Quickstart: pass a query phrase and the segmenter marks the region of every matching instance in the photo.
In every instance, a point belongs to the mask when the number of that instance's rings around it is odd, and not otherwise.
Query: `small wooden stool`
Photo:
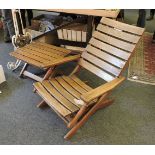
[[[31,78],[37,81],[41,81],[47,79],[52,75],[53,71],[57,65],[63,64],[63,63],[75,60],[79,58],[81,56],[79,55],[73,55],[75,56],[68,55],[72,52],[71,51],[63,48],[48,44],[39,42],[32,42],[32,43],[18,49],[13,52],[10,53],[10,55],[25,62],[25,63],[20,73],[20,76],[24,76],[23,75]],[[36,75],[28,71],[27,70],[28,65],[32,65],[40,68],[43,69],[47,70],[47,71],[43,78]]]

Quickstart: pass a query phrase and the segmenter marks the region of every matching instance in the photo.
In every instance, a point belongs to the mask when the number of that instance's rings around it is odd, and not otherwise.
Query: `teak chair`
[[[31,78],[37,81],[41,81],[49,78],[54,71],[57,65],[58,65],[71,61],[79,59],[80,55],[73,55],[75,56],[69,55],[71,52],[71,51],[64,48],[59,47],[52,45],[47,44],[45,43],[37,42],[33,42],[29,44],[16,50],[15,51],[10,53],[10,55],[16,58],[25,62],[25,63],[20,73],[21,78],[23,75]],[[36,75],[28,71],[28,66],[31,65],[42,69],[47,70],[46,74],[42,77]]]
[[[67,123],[67,127],[72,129],[63,138],[67,139],[71,138],[76,132],[88,119],[88,118],[98,110],[107,106],[111,104],[113,100],[108,98],[109,93],[117,86],[122,83],[126,79],[120,75],[124,69],[127,65],[136,45],[141,37],[145,29],[116,21],[106,18],[102,18],[100,22],[89,43],[86,48],[86,51],[82,54],[77,66],[69,76],[61,76],[53,78],[39,82],[34,83],[35,90],[43,99],[38,106],[39,107],[45,104],[47,104]],[[84,68],[89,71],[93,73],[107,82],[99,87],[93,89],[77,77],[76,73],[81,70],[79,68]]]

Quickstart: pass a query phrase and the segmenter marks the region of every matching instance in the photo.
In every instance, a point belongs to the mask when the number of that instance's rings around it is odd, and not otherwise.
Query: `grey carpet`
[[[77,133],[71,140],[67,141],[62,138],[68,131],[63,121],[49,108],[44,109],[40,109],[36,108],[36,104],[40,101],[40,97],[32,93],[33,88],[32,85],[33,81],[29,79],[22,79],[18,78],[19,71],[14,73],[10,71],[6,68],[6,64],[9,60],[15,60],[9,56],[9,52],[13,50],[12,44],[3,43],[2,32],[0,32],[0,64],[3,65],[7,80],[8,81],[0,86],[0,90],[2,90],[2,94],[0,94],[0,145],[7,144],[155,144],[155,86],[146,85],[132,82],[126,80],[123,84],[114,91],[112,96],[115,97],[115,103],[107,108],[99,111],[94,115],[89,120]],[[92,86],[96,86],[100,83],[102,83],[102,80],[99,80],[95,77],[88,73],[83,71],[80,76],[85,79],[89,79],[89,81]],[[60,70],[66,69],[67,67],[71,70],[72,63],[61,67],[60,66]],[[132,13],[129,11],[130,14],[126,14],[129,16]],[[132,23],[134,19],[132,17],[131,21]]]

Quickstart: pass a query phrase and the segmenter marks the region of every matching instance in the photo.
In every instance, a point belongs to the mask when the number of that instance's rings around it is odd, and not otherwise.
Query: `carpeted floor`
[[[2,36],[2,32],[0,32],[0,64],[3,65],[7,80],[8,81],[0,86],[0,90],[2,90],[2,94],[0,94],[0,144],[62,144],[155,144],[155,86],[146,85],[132,82],[126,80],[119,88],[115,89],[112,96],[115,97],[115,103],[107,108],[99,111],[92,117],[89,120],[77,133],[71,140],[67,141],[64,140],[63,137],[68,131],[63,121],[53,112],[48,108],[43,110],[36,108],[36,104],[41,100],[37,95],[32,93],[32,85],[33,81],[29,79],[22,79],[18,78],[18,73],[12,73],[11,71],[7,70],[6,65],[8,61],[12,60],[14,59],[9,56],[9,52],[13,50],[12,44],[3,43]],[[97,79],[89,74],[82,72],[81,76],[86,79],[89,79],[91,85],[95,86],[102,82]],[[60,67],[60,69],[64,69],[68,67],[71,69],[71,64]]]
[[[139,82],[148,84],[155,85],[155,44],[152,43],[152,33],[145,32],[142,39],[141,40],[137,46],[135,50],[135,54],[134,55],[131,59],[129,64],[128,75],[128,79],[135,82]],[[133,78],[136,77],[135,79]]]

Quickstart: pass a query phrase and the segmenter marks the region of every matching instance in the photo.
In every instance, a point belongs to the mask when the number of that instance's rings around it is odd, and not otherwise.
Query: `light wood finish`
[[[70,25],[63,28],[64,29],[59,29],[57,30],[58,38],[59,39],[67,40],[72,41],[82,42],[86,42],[86,35],[87,25],[85,24],[78,23],[74,23]]]
[[[46,63],[46,67],[50,67],[53,66],[58,65],[72,61],[77,60],[80,58],[80,54],[72,56],[71,56],[60,58],[62,59],[56,59],[52,62]]]
[[[102,102],[103,105],[104,103],[106,107],[108,105],[106,101],[105,103],[104,101],[107,95],[106,93],[105,95],[103,95],[97,103],[85,114],[79,122],[78,121],[76,125],[74,125],[74,126],[65,136],[64,138],[66,139],[70,139],[77,131],[89,118],[91,116],[98,110],[99,106]]]
[[[48,91],[48,93],[49,91],[51,95],[61,104],[72,112],[74,112],[78,110],[79,108],[73,104],[69,101],[61,94],[51,85],[49,81],[45,81],[45,79],[42,83],[42,84]]]
[[[66,29],[62,29],[63,34],[63,38],[67,40],[68,36],[67,34],[67,30]]]
[[[95,46],[95,47],[100,49],[104,51],[117,57],[121,58],[125,60],[128,60],[130,53],[127,52],[117,48],[113,46],[100,41],[94,38],[92,38],[89,43],[92,44],[90,45],[89,44],[86,49],[87,49],[87,50],[91,48],[93,46],[90,46],[92,45]]]
[[[95,47],[87,45],[89,46],[86,48],[88,50],[86,51],[96,56],[96,57],[100,56],[99,57],[107,62],[107,63],[112,64],[117,67],[119,68],[123,68],[123,67],[125,63],[126,62],[116,57],[115,56],[100,50],[100,49],[95,48]]]
[[[82,115],[86,112],[87,108],[85,105],[83,105],[76,115],[69,123],[67,127],[70,128],[72,128],[78,121]]]
[[[19,59],[24,61],[29,64],[34,65],[37,67],[43,68],[52,67],[54,65],[54,61],[62,61],[64,57],[70,53],[71,51],[64,49],[65,48],[55,47],[55,46],[42,43],[34,42],[36,43],[32,43],[24,47],[20,48],[15,51],[10,53],[10,55],[15,57]]]
[[[105,72],[99,68],[90,63],[89,62],[82,59],[81,59],[79,63],[81,66],[93,73],[106,81],[108,81],[108,82],[113,80],[115,77]]]
[[[104,17],[117,18],[118,15],[120,11],[119,9],[108,9],[110,10],[106,9],[101,9],[103,10],[99,9],[98,10],[96,9],[97,10],[93,9],[46,9],[46,11],[61,12],[69,13],[78,14],[84,15],[99,16]]]
[[[135,47],[144,31],[144,29],[135,27],[136,26],[132,26],[105,18],[102,18],[101,23],[97,26],[97,30],[93,33],[92,37],[87,47],[86,46],[86,51],[82,53],[82,58],[80,61],[80,65],[98,76],[109,82],[119,76],[127,65],[129,59],[133,53]]]
[[[38,81],[40,82],[44,79],[32,73],[25,70],[22,75],[23,75],[30,78],[36,80],[34,81]]]
[[[127,24],[113,20],[113,21],[107,18],[102,17],[104,18],[101,19],[101,23],[104,24],[108,25],[109,26],[114,27],[120,30],[124,30],[123,31],[138,35],[142,36],[141,35],[143,34],[144,30],[144,28],[137,27],[132,25]]]
[[[51,76],[54,70],[52,70],[53,67],[55,69],[56,66],[67,62],[76,60],[80,58],[80,55],[76,55],[72,56],[68,54],[71,52],[71,51],[64,48],[58,47],[44,43],[37,42],[33,42],[30,44],[25,46],[18,49],[13,52],[10,53],[10,55],[25,62],[27,64],[32,65],[38,67],[42,69],[46,69],[47,71],[47,72],[44,77],[40,77],[32,73],[27,70],[27,65],[24,65],[20,73],[21,78],[23,75],[31,78],[35,80],[40,81],[47,79]]]
[[[52,70],[56,69],[54,67],[53,68],[49,68],[44,77],[43,80],[50,79],[48,78],[52,77],[52,74],[55,72]]]
[[[92,88],[82,81],[76,76],[75,75],[71,75],[70,78],[76,82],[76,83],[87,91],[93,90],[92,89]]]
[[[114,46],[130,52],[133,51],[134,47],[134,45],[130,43],[120,40],[117,39],[111,36],[101,33],[97,31],[96,30],[93,34],[93,37],[98,38],[96,39],[102,40],[102,41],[112,45]]]
[[[67,139],[71,138],[82,125],[87,121],[89,117],[93,115],[96,111],[106,107],[106,106],[111,105],[114,100],[108,98],[113,89],[114,89],[126,79],[120,75],[127,65],[130,59],[133,54],[135,48],[144,31],[144,29],[139,28],[105,18],[102,18],[101,22],[94,33],[90,41],[85,50],[82,54],[78,64],[73,71],[69,76],[61,76],[53,78],[49,80],[45,80],[41,83],[37,83],[37,88],[34,83],[34,85],[37,91],[44,100],[49,93],[52,98],[52,100],[47,103],[56,110],[58,105],[52,105],[51,101],[52,103],[53,98],[56,99],[58,103],[70,112],[63,110],[60,106],[56,111],[61,118],[68,121],[67,127],[71,130],[66,134],[64,138]],[[96,88],[92,88],[87,84],[82,81],[76,74],[82,67],[108,82],[101,85]],[[46,87],[44,91],[42,87]]]
[[[68,76],[70,77],[65,76],[53,78],[50,80],[44,80],[44,81],[40,83],[38,82],[34,84],[34,86],[37,91],[43,98],[46,102],[50,102],[46,100],[49,99],[51,103],[46,103],[53,108],[58,112],[64,117],[65,117],[68,115],[78,111],[81,106],[82,105],[75,104],[77,103],[73,100],[76,99],[80,99],[80,96],[84,93],[88,92],[86,89],[92,90],[92,88],[88,86],[77,77],[75,75],[73,76]],[[45,92],[46,96],[44,98],[44,94]],[[54,101],[54,104],[52,104],[52,101]],[[74,78],[75,80],[75,81],[73,80]],[[80,86],[79,84],[80,82]],[[50,97],[51,95],[51,99]],[[62,111],[61,109],[62,107]],[[64,110],[65,109],[67,110]]]
[[[133,34],[127,33],[123,31],[116,29],[115,29],[111,27],[106,26],[101,24],[99,24],[97,28],[97,30],[98,30],[109,35],[114,36],[120,39],[125,40],[132,43],[137,43],[139,39],[139,37]]]
[[[43,97],[43,98],[50,107],[55,110],[59,112],[62,116],[66,116],[70,114],[72,112],[70,111],[62,105],[53,97],[52,96],[46,89],[46,87],[45,89],[41,83],[35,83],[34,86],[37,90],[37,93]]]
[[[104,84],[86,93],[81,96],[81,99],[86,102],[88,103],[94,99],[99,98],[97,97],[101,96],[106,93],[110,91],[123,82],[125,79],[124,77],[121,77],[117,78],[110,82]]]
[[[45,101],[43,99],[37,106],[37,108],[41,108],[43,106],[47,105]]]
[[[117,68],[113,66],[98,58],[93,55],[92,55],[87,52],[83,52],[82,57],[95,65],[104,69],[105,71],[110,73],[114,75],[114,76],[118,76],[120,72],[120,69]]]
[[[81,53],[85,51],[85,48],[73,46],[65,45],[61,45],[61,47],[63,47],[69,50],[76,52]]]

